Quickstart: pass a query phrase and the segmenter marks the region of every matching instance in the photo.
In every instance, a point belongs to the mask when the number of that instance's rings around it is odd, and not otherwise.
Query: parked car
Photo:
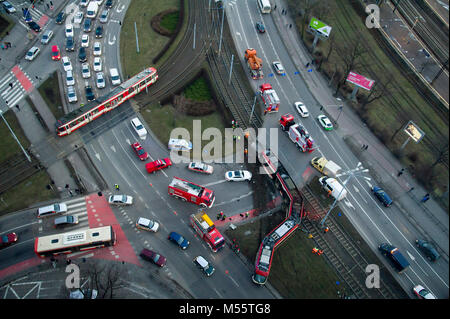
[[[72,70],[68,70],[70,71],[67,71],[66,76],[66,84],[69,86],[75,85],[75,81],[74,79]]]
[[[66,72],[73,69],[70,60],[67,56],[63,56],[62,59],[63,67]]]
[[[171,232],[168,237],[169,240],[174,243],[182,249],[184,250],[188,248],[190,243],[190,242],[181,235],[175,232]]]
[[[155,173],[156,171],[164,169],[168,167],[172,166],[172,162],[171,162],[170,158],[165,158],[163,159],[159,159],[152,162],[147,163],[146,165],[146,169],[148,173]]]
[[[145,151],[139,142],[134,142],[136,143],[131,144],[132,148],[140,160],[144,161],[148,159],[149,157],[148,153]]]
[[[309,112],[307,108],[306,107],[303,102],[299,101],[298,102],[294,102],[294,105],[297,111],[301,116],[305,118],[309,116]]]
[[[13,13],[17,12],[16,11],[15,7],[11,5],[8,1],[3,1],[2,4],[6,12],[10,14]]]
[[[91,101],[95,100],[95,96],[93,92],[92,87],[90,85],[86,85],[85,87],[85,91],[86,97],[88,102]]]
[[[64,203],[55,203],[57,204],[52,204],[47,206],[41,207],[37,209],[37,218],[41,218],[50,216],[67,212],[67,205]]]
[[[102,52],[101,47],[101,43],[99,42],[95,42],[93,48],[93,55],[96,56],[100,56]]]
[[[281,74],[280,75],[285,73],[285,70],[282,64],[278,61],[274,61],[272,64],[274,69],[277,74]]]
[[[91,0],[81,0],[79,5],[81,6],[79,7],[87,7],[90,1]]]
[[[55,20],[55,21],[57,24],[61,24],[65,21],[66,15],[64,11],[64,10],[60,12],[59,12]]]
[[[121,82],[119,74],[117,69],[115,68],[111,68],[110,71],[110,73],[112,85],[119,85]]]
[[[74,37],[74,32],[73,25],[71,24],[66,24],[65,29],[65,37]]]
[[[375,196],[382,202],[385,207],[389,207],[392,203],[393,202],[391,198],[389,196],[384,190],[377,186],[373,186],[371,189]]]
[[[257,29],[259,33],[265,33],[265,29],[264,25],[261,22],[257,22],[256,25],[256,29]]]
[[[163,267],[166,263],[167,261],[165,257],[151,250],[145,248],[141,251],[140,255],[142,258],[146,260],[151,262],[160,267]]]
[[[79,11],[74,15],[74,21],[72,21],[76,24],[81,24],[84,16],[83,12]]]
[[[40,32],[41,31],[41,27],[35,22],[33,21],[31,21],[27,23],[30,28],[34,31],[36,32]]]
[[[84,22],[84,26],[83,28],[84,32],[88,33],[89,32],[92,30],[92,20],[90,18],[86,18]]]
[[[25,59],[30,61],[34,60],[35,57],[40,53],[40,49],[37,47],[32,47],[26,54]]]
[[[388,258],[388,259],[397,271],[400,273],[404,272],[410,265],[406,258],[401,253],[398,248],[388,243],[381,243],[378,248],[381,253]]]
[[[68,102],[73,103],[77,102],[77,97],[76,92],[74,86],[68,86],[67,89]]]
[[[85,62],[87,61],[87,57],[86,50],[84,47],[80,47],[79,50],[79,55],[78,55],[80,63],[81,62]]]
[[[201,256],[198,256],[194,258],[193,261],[205,274],[205,275],[209,277],[210,276],[214,273],[215,269],[205,258]]]
[[[142,217],[140,217],[136,223],[136,227],[140,229],[153,232],[157,232],[159,228],[159,223],[155,221]]]
[[[233,171],[227,171],[225,174],[225,179],[228,181],[250,181],[252,177],[252,176],[251,172],[244,170],[237,170]]]
[[[112,8],[113,4],[113,0],[107,0],[105,4],[105,7],[108,8]]]
[[[78,288],[77,290],[73,291],[71,291],[69,295],[69,299],[96,299],[98,292],[96,289],[84,289]]]
[[[67,215],[66,216],[62,216],[54,219],[54,225],[56,228],[59,227],[69,226],[78,224],[79,221],[77,216]]]
[[[100,88],[105,88],[105,81],[103,72],[99,72],[97,73],[96,74],[96,84],[97,88],[102,89]]]
[[[66,51],[74,51],[75,47],[75,45],[73,37],[69,37],[67,38],[66,39]]]
[[[117,206],[124,205],[132,205],[133,201],[133,197],[132,196],[124,195],[110,195],[108,199],[108,203],[112,205],[119,205]]]
[[[95,72],[97,72],[102,71],[102,61],[100,57],[96,57],[94,58],[93,67]]]
[[[86,48],[89,47],[89,35],[87,34],[83,34],[81,40],[81,46]]]
[[[108,9],[104,9],[106,10],[103,10],[100,16],[100,22],[103,23],[107,23],[108,18],[109,14],[109,10]]]
[[[317,117],[317,121],[318,119],[320,125],[326,130],[332,130],[333,128],[333,126],[330,120],[324,115],[320,115]]]
[[[188,169],[196,172],[208,174],[212,174],[213,172],[213,166],[200,162],[190,162],[187,167],[188,167]]]
[[[103,27],[100,25],[99,27],[98,25],[95,31],[95,37],[98,38],[102,38],[103,36]]]
[[[53,31],[51,30],[46,30],[43,35],[41,39],[41,44],[45,44],[44,45],[48,44],[51,39],[53,36]]]
[[[420,285],[418,285],[413,288],[413,290],[414,294],[420,299],[436,299],[436,297],[430,292],[422,286]]]
[[[90,77],[91,76],[89,64],[87,63],[83,63],[82,66],[82,77],[85,78],[85,79]]]
[[[18,238],[17,234],[13,232],[12,233],[8,233],[1,236],[0,237],[0,248],[3,248],[8,246],[16,242],[17,242]]]
[[[57,61],[59,61],[61,59],[60,50],[58,46],[57,45],[53,45],[51,51],[51,56],[52,60]]]
[[[422,251],[429,261],[437,261],[440,257],[440,255],[435,248],[435,247],[428,242],[420,239],[417,239],[416,242],[415,241],[417,247]]]
[[[140,120],[136,117],[131,120],[131,124],[135,131],[141,139],[145,139],[147,132],[145,128],[142,124]]]

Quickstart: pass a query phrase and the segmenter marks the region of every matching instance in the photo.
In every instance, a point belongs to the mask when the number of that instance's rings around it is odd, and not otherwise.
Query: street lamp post
[[[25,150],[16,136],[6,120],[3,115],[3,111],[1,109],[0,111],[0,115],[6,124],[11,133],[13,137],[19,145],[22,151],[26,157],[29,162],[31,162],[31,158],[30,157]]]

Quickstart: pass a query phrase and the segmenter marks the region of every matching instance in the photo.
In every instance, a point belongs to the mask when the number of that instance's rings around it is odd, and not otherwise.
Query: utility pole
[[[23,147],[18,139],[11,128],[6,120],[3,115],[3,111],[1,109],[0,111],[0,115],[6,124],[11,133],[13,137],[19,145],[22,151],[26,157],[27,159],[30,163],[32,162],[30,157]]]
[[[225,4],[222,8],[222,15],[221,28],[219,44],[219,53],[218,53],[220,56],[221,52],[222,40],[223,30],[224,18],[225,8]]]

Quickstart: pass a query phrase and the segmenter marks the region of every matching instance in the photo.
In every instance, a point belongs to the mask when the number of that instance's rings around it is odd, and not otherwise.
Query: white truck
[[[334,178],[330,178],[326,176],[324,176],[319,179],[320,184],[322,185],[323,189],[327,191],[329,195],[330,195],[339,201],[343,199],[347,196],[347,190]]]
[[[311,165],[315,168],[320,172],[330,177],[334,177],[342,171],[342,168],[334,162],[330,160],[328,160],[324,157],[314,157],[311,161]]]
[[[86,12],[86,17],[92,19],[93,19],[97,16],[98,10],[98,3],[94,1],[91,1],[88,6]]]

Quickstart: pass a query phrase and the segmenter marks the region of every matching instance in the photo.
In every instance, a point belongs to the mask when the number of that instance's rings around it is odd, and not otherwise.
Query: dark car
[[[388,243],[381,243],[378,248],[382,254],[388,258],[396,270],[400,273],[404,272],[410,265],[408,261],[406,259],[396,247]]]
[[[102,38],[103,36],[103,28],[102,26],[98,26],[95,31],[95,37],[98,38]]]
[[[92,28],[92,20],[90,18],[86,18],[84,22],[84,32],[90,32]]]
[[[54,226],[57,227],[62,227],[67,226],[74,225],[78,224],[79,221],[77,216],[68,215],[66,216],[62,216],[54,219]]]
[[[417,241],[416,239],[416,245],[424,254],[427,258],[428,260],[432,261],[436,261],[440,258],[440,254],[437,251],[430,243],[423,240],[418,239]]]
[[[79,52],[79,56],[78,54],[80,62],[86,62],[87,60],[87,56],[86,51],[84,47],[80,47]]]
[[[85,90],[87,101],[91,101],[95,100],[95,96],[94,94],[91,86],[87,85],[85,88]]]
[[[181,235],[175,232],[171,232],[168,237],[168,239],[177,245],[182,249],[184,250],[189,247],[190,242],[187,240]]]
[[[261,33],[265,33],[265,29],[264,25],[260,22],[257,22],[256,25],[257,30]]]
[[[75,44],[74,43],[73,37],[68,37],[66,40],[66,51],[74,51]]]
[[[41,30],[41,28],[36,22],[32,21],[27,23],[30,28],[36,32],[40,32]]]
[[[144,248],[141,252],[140,255],[140,257],[155,264],[160,267],[163,267],[166,263],[167,261],[165,257],[151,250],[147,249]]]
[[[393,201],[385,191],[379,187],[375,186],[373,186],[372,189],[373,192],[376,197],[382,202],[385,207],[389,207],[392,203]]]
[[[57,16],[55,20],[56,23],[59,24],[63,24],[64,20],[65,22],[66,15],[64,11],[61,11]]]
[[[16,233],[10,233],[0,236],[0,248],[6,247],[10,245],[18,240],[18,237]]]
[[[107,8],[111,8],[113,5],[113,0],[107,0],[105,4],[106,9]]]

